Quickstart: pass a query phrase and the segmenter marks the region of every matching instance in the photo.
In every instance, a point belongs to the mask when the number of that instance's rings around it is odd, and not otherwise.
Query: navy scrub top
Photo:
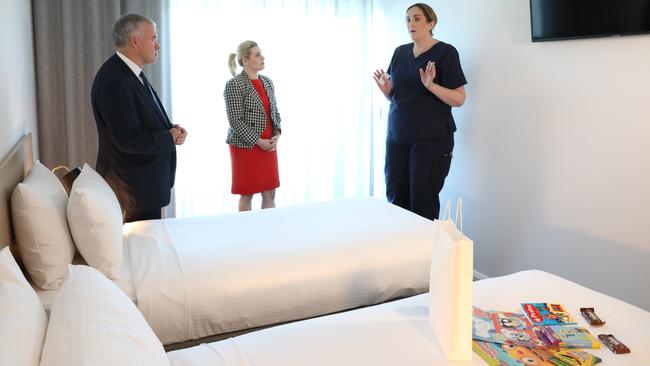
[[[452,45],[439,41],[428,50],[421,54],[416,58],[413,54],[413,43],[402,45],[396,48],[387,71],[391,78],[393,85],[388,121],[388,139],[403,142],[409,142],[438,139],[450,137],[457,130],[451,111],[451,107],[440,100],[423,85],[420,78],[419,69],[425,70],[428,61],[435,62],[436,72],[435,83],[450,89],[455,89],[467,83],[461,67],[458,52]]]

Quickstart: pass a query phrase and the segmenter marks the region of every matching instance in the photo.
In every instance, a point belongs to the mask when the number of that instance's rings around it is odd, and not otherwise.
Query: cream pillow
[[[39,287],[45,289],[55,289],[60,286],[68,266],[71,262],[75,252],[75,248],[69,229],[66,214],[67,196],[64,188],[56,176],[37,160],[24,180],[16,186],[11,196],[12,220],[19,251],[22,260],[33,282]]]
[[[131,300],[116,286],[97,270],[87,266],[71,265],[65,280],[54,301],[50,313],[50,318],[40,366],[80,366],[84,365],[103,366],[170,365],[162,345]]]
[[[11,253],[8,246],[0,251],[0,364],[16,366],[36,366],[39,362],[47,325],[47,318],[43,307],[36,293],[26,280]]]
[[[68,202],[67,214],[71,232],[78,250],[89,265],[97,269],[113,280],[117,280],[122,256],[123,245],[122,222],[121,208],[115,194],[102,177],[89,166],[84,164],[82,171],[73,184]]]

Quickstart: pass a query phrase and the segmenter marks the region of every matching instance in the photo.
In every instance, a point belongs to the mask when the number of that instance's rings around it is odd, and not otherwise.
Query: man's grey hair
[[[123,16],[115,23],[113,33],[114,45],[118,48],[122,48],[126,46],[131,36],[137,33],[141,35],[141,24],[146,22],[155,26],[156,26],[155,22],[149,18],[138,14],[128,14]]]

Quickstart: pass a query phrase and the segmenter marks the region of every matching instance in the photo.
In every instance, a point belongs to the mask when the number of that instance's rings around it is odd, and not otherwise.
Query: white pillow
[[[24,180],[16,186],[11,196],[12,220],[19,251],[22,260],[33,282],[39,287],[45,289],[55,289],[59,287],[75,253],[75,249],[69,229],[66,211],[68,197],[63,186],[55,175],[37,160]]]
[[[47,325],[47,318],[43,307],[38,297],[21,272],[8,247],[0,250],[0,357],[2,365],[23,366],[36,366],[39,362]]]
[[[91,365],[95,366],[170,365],[162,345],[132,301],[116,286],[97,270],[87,266],[71,265],[65,280],[54,301],[50,313],[50,318],[40,366],[72,366]]]
[[[117,280],[121,261],[123,248],[122,217],[120,205],[114,193],[102,177],[89,166],[84,164],[82,171],[73,183],[68,202],[67,214],[71,232],[78,250],[89,265],[97,269],[113,280]]]

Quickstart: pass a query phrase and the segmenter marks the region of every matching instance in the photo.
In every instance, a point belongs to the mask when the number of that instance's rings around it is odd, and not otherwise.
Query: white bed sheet
[[[386,202],[376,199],[344,199],[329,202],[219,216],[149,221],[125,226],[130,255],[137,305],[163,344],[168,344],[233,331],[311,317],[382,302],[395,297],[411,295],[427,291],[433,229],[432,222]]]
[[[123,258],[120,267],[119,276],[117,280],[112,282],[120,288],[131,300],[135,302],[136,298],[132,282],[131,271],[128,249],[125,244],[123,252]],[[58,292],[58,289],[54,290],[44,290],[39,288],[31,282],[30,283],[39,297],[46,311],[49,316],[49,311],[53,303],[55,297]],[[88,265],[78,253],[73,260],[73,264],[79,264]]]
[[[443,365],[487,365],[478,355],[474,354],[471,362],[447,362],[438,346],[428,324],[428,295],[425,294],[376,306],[275,327],[222,341],[167,353],[172,366],[239,365],[246,366],[337,365],[341,366],[380,365],[438,366]],[[605,347],[589,351],[603,359],[602,365],[650,365],[650,313],[624,302],[548,273],[533,270],[520,272],[507,276],[474,282],[474,304],[480,308],[519,311],[519,302],[554,301],[563,303],[576,317],[579,324],[588,328],[593,334],[610,333],[628,345],[632,352],[628,354],[616,355]],[[604,326],[596,328],[587,325],[579,315],[578,307],[593,306],[600,317],[607,322]]]

